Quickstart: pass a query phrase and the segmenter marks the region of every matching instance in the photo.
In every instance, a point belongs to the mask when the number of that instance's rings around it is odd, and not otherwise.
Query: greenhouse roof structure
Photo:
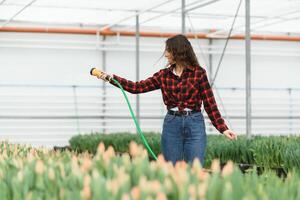
[[[82,0],[0,0],[0,28],[15,26],[23,26],[66,27],[89,28],[96,28],[103,29],[107,28],[128,31],[134,31],[136,23],[136,16],[139,16],[140,31],[165,32],[181,32],[183,11],[184,12],[186,32],[209,32],[216,31],[216,34],[221,34],[228,32],[237,10],[239,6],[240,0],[133,0],[128,0],[124,1],[116,0],[103,1],[95,0],[90,0],[86,1]],[[300,0],[251,0],[251,33],[256,34],[265,33],[269,34],[300,35]],[[236,20],[232,35],[245,32],[245,3],[242,1]],[[181,8],[184,3],[184,9]]]

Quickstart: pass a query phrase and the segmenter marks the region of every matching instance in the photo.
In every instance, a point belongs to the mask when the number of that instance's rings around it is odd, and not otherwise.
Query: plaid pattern
[[[125,90],[131,93],[135,94],[149,92],[157,89],[161,89],[164,103],[167,107],[168,110],[172,108],[177,106],[179,109],[179,111],[183,111],[185,107],[197,111],[201,111],[202,102],[204,103],[204,107],[212,123],[217,130],[222,133],[228,129],[219,111],[210,85],[207,76],[205,69],[199,67],[187,66],[183,71],[180,78],[173,73],[174,66],[170,66],[155,73],[152,77],[136,82],[132,82],[114,74],[113,73],[113,78],[117,80],[122,86]],[[118,87],[113,81],[109,82],[117,87]]]

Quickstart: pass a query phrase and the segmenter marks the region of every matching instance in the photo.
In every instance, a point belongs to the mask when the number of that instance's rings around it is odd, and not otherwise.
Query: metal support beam
[[[279,14],[277,13],[273,15],[267,16],[269,17],[257,16],[253,16],[252,14],[251,19],[256,18],[250,25],[252,28],[252,30],[256,30],[262,27],[264,28],[266,26],[273,25],[277,23],[284,22],[286,22],[290,20],[294,20],[296,18],[288,18],[284,17],[284,16],[292,14],[299,12],[299,9],[294,9],[296,10],[286,12]],[[207,34],[208,37],[216,37],[219,35],[223,35],[227,33],[227,30],[220,30]],[[245,27],[245,24],[239,24],[238,26],[237,24],[233,30],[237,33],[239,32],[239,30]],[[265,23],[267,22],[275,19],[278,21],[270,23]],[[233,16],[227,15],[222,15],[225,17],[231,17]],[[239,15],[239,17],[245,17],[247,16]],[[220,16],[222,16],[221,14]],[[242,33],[242,30],[241,31]]]
[[[137,12],[133,15],[131,15],[127,17],[121,19],[115,22],[105,26],[100,29],[101,30],[107,29],[117,25],[134,17],[138,17],[137,16],[150,11],[156,8],[158,8],[165,4],[169,3],[170,2],[175,1],[173,0],[168,0],[166,1],[165,1],[156,5],[141,11],[135,11]]]
[[[188,9],[184,11],[186,12],[186,13],[191,11],[205,6],[213,3],[218,1],[220,0],[213,0],[206,2],[196,6]]]
[[[13,19],[27,8],[32,5],[35,1],[36,1],[38,0],[32,0],[31,2],[26,5],[20,10],[9,19],[0,26],[3,27],[10,23]],[[0,2],[2,3],[5,1]]]
[[[250,138],[251,136],[251,127],[252,123],[251,118],[251,44],[250,25],[250,0],[245,0],[245,14],[246,12],[245,25],[245,46],[246,53],[245,51],[246,57],[246,132],[247,138]]]
[[[209,72],[208,70],[209,74],[208,72],[209,76],[209,80],[211,83],[213,76],[212,78],[213,70],[213,56],[211,52],[212,48],[211,47],[213,43],[213,39],[210,38],[209,41],[209,46],[208,50],[209,54],[208,62],[209,60],[208,66],[209,64],[209,70],[208,68]]]
[[[102,132],[105,133],[107,132],[106,127],[106,123],[105,119],[106,113],[106,98],[107,94],[106,89],[106,84],[103,80],[102,84],[102,88],[103,92],[102,101],[103,102],[102,105],[102,114],[104,119],[102,121],[102,125],[103,129]],[[102,68],[105,73],[106,71],[106,52],[104,49],[102,52]],[[102,39],[103,43],[106,40],[106,36],[103,36]]]
[[[185,0],[182,0],[181,11],[181,22],[182,34],[185,34],[186,30],[185,19]]]
[[[78,105],[77,94],[76,89],[76,85],[74,85],[72,86],[73,90],[73,94],[74,106],[74,110],[76,118],[76,122],[77,134],[80,134],[81,130],[80,132],[80,123],[79,118]]]
[[[212,39],[209,39],[209,45],[208,50],[209,54],[208,63],[208,75],[209,81],[211,84],[212,79],[213,69],[213,64],[212,55],[211,51]],[[214,130],[212,126],[208,126],[208,132],[213,132]],[[200,48],[200,43],[199,46]]]
[[[293,108],[294,110],[293,105],[293,100],[292,89],[290,88],[288,88],[289,104],[289,117],[290,115],[289,124],[289,134],[292,134],[293,132],[293,122],[292,118],[293,114]]]
[[[177,8],[170,10],[166,12],[161,13],[153,17],[151,17],[145,20],[140,22],[140,25],[146,23],[155,19],[160,18],[171,13],[173,14],[177,14],[176,13],[181,11],[182,14],[182,6],[178,7],[175,7]],[[186,8],[197,3],[199,3],[200,0],[197,0],[193,2],[188,4],[185,4],[185,14],[186,12]],[[132,26],[127,26],[130,27]]]
[[[140,34],[139,25],[139,15],[136,15],[136,81],[139,81],[140,77],[139,76],[140,72],[139,67],[139,52],[140,54],[139,45]],[[136,115],[137,121],[140,125],[140,97],[138,93],[136,96]]]

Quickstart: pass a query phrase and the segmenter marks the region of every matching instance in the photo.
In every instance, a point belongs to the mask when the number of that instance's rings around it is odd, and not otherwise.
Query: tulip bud
[[[232,161],[228,161],[227,163],[223,168],[222,172],[222,176],[225,177],[231,175],[233,171],[234,167],[234,163]]]
[[[53,169],[54,168],[50,168],[48,174],[48,178],[53,181],[55,180],[55,173]]]
[[[101,154],[103,154],[105,151],[105,146],[103,142],[102,142],[98,144],[97,152]]]
[[[214,159],[212,162],[211,167],[212,172],[216,173],[220,172],[220,161],[218,159]]]
[[[39,160],[36,162],[35,171],[37,174],[42,174],[44,171],[44,163],[40,160]]]
[[[140,188],[136,186],[132,188],[131,193],[131,194],[133,198],[133,200],[138,200],[140,196]]]

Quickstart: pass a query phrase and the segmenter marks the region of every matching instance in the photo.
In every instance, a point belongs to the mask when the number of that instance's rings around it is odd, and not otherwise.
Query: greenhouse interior
[[[300,77],[300,0],[126,0],[102,0],[0,0],[0,199],[160,199],[206,199],[210,200],[227,199],[255,200],[260,199],[300,199]]]

